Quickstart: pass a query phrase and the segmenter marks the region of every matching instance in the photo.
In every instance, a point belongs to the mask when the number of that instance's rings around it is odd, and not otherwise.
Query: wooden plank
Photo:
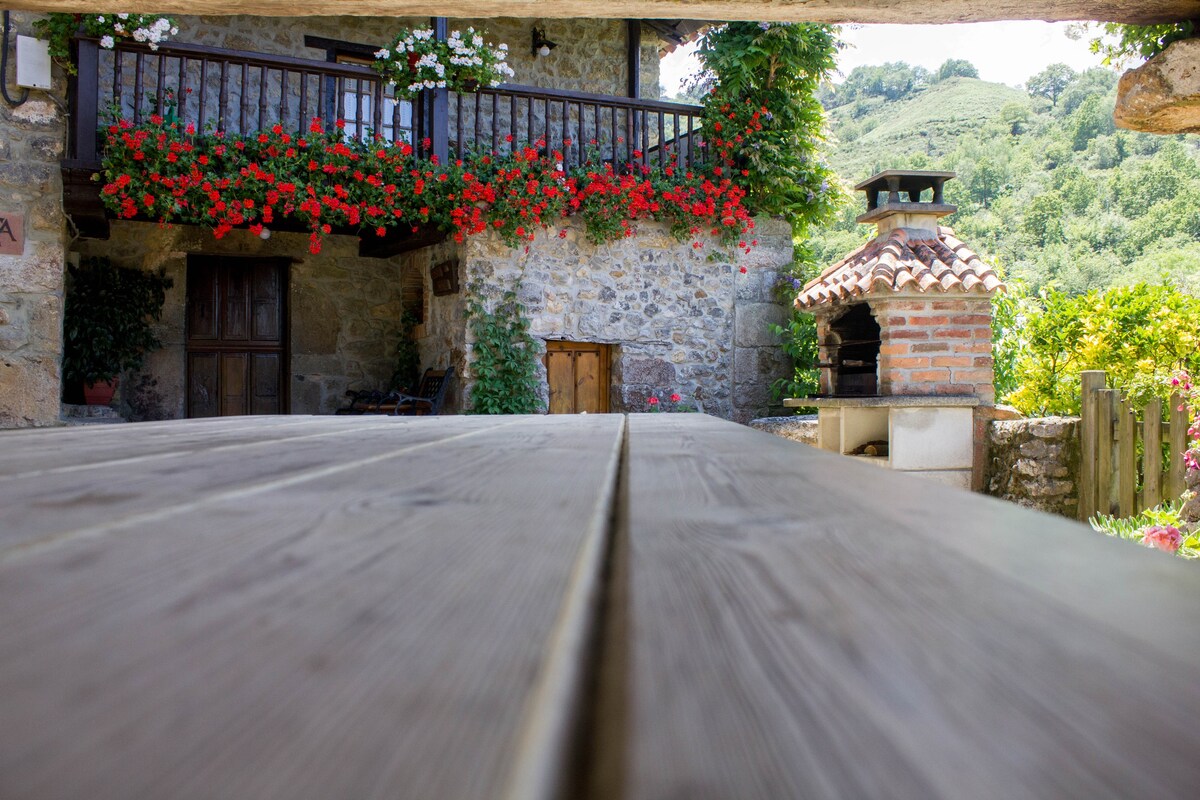
[[[587,785],[593,798],[831,798],[1192,797],[1200,783],[1200,767],[1190,745],[1200,703],[1194,665],[1200,660],[1200,631],[1190,620],[1200,599],[1193,566],[1057,518],[866,465],[698,415],[631,415],[599,695],[598,728]]]
[[[1096,481],[1096,432],[1097,426],[1092,396],[1094,392],[1105,387],[1106,379],[1104,371],[1084,371],[1081,376],[1081,471],[1079,495],[1079,514],[1081,520],[1086,520],[1094,514],[1097,508]]]
[[[105,532],[0,562],[0,720],[0,795],[47,798],[213,797],[362,798],[547,798],[556,796],[569,760],[594,620],[624,419],[617,416],[382,420],[371,439],[338,449],[342,459],[300,481],[278,480],[265,462],[250,496],[215,498],[198,506],[165,497],[158,518],[131,518]],[[413,453],[413,431],[454,434]],[[364,458],[366,443],[383,439],[385,449]]]
[[[1184,455],[1188,445],[1187,430],[1189,426],[1188,415],[1182,399],[1178,394],[1173,394],[1170,401],[1169,418],[1169,445],[1170,457],[1167,481],[1167,489],[1168,499],[1177,500],[1186,488]]]
[[[1143,508],[1154,508],[1162,502],[1162,401],[1158,398],[1154,398],[1148,403],[1143,412],[1142,436],[1143,446]]]
[[[547,378],[549,390],[549,414],[570,414],[575,412],[574,355],[572,351],[563,348],[549,347],[546,354]],[[551,345],[561,343],[547,343]]]
[[[1123,518],[1131,517],[1137,512],[1136,503],[1136,490],[1137,468],[1134,412],[1127,398],[1118,395],[1119,402],[1117,424],[1118,455],[1117,488],[1119,515]]]
[[[1105,389],[1093,393],[1094,412],[1097,424],[1097,435],[1096,439],[1097,455],[1096,462],[1097,512],[1106,515],[1112,514],[1114,510],[1113,495],[1114,434],[1115,422],[1115,404],[1119,395],[1115,390]]]
[[[399,459],[455,436],[496,426],[495,420],[459,418],[438,426],[388,425],[386,418],[342,426],[315,425],[314,435],[267,439],[254,446],[226,447],[195,451],[182,459],[128,458],[113,467],[85,471],[42,471],[0,482],[0,506],[6,507],[6,524],[0,531],[0,562],[11,547],[22,551],[39,542],[58,542],[81,530],[94,531],[184,505],[200,508],[224,498],[254,496],[255,488],[322,475],[353,459]],[[126,427],[129,436],[137,438],[140,426]]]
[[[608,410],[601,403],[601,390],[607,391],[606,382],[602,382],[601,352],[603,346],[597,346],[592,349],[580,349],[575,355],[575,373],[574,378],[576,402],[574,412],[579,413],[602,413]]]

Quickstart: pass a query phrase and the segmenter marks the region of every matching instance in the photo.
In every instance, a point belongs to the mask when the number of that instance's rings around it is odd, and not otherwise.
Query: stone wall
[[[31,92],[28,101],[14,108],[0,100],[0,212],[23,215],[23,252],[19,255],[0,255],[0,427],[11,427],[54,424],[58,420],[62,339],[62,298],[66,225],[62,209],[62,186],[59,163],[63,155],[66,135],[65,82],[58,71],[50,92]],[[38,15],[12,12],[13,34],[32,35],[31,20]],[[9,54],[9,64],[15,64],[15,35]],[[10,96],[18,97],[21,91],[10,85]]]
[[[1029,507],[1075,519],[1078,512],[1078,485],[1080,464],[1079,419],[1071,417],[1051,417],[991,422],[987,430],[987,462],[985,476],[985,493]]]
[[[464,30],[469,26],[486,30],[489,42],[509,44],[508,62],[515,72],[512,82],[544,88],[572,90],[622,96],[627,88],[626,43],[625,21],[617,19],[518,19],[509,17],[494,19],[449,19],[450,29]],[[323,60],[326,52],[305,46],[306,35],[377,46],[388,43],[400,27],[428,26],[430,17],[347,16],[343,17],[273,17],[266,26],[262,18],[247,16],[178,17],[180,33],[176,40],[212,46],[296,56]],[[658,40],[647,31],[642,38],[642,96],[658,98]],[[558,45],[548,57],[536,57],[531,54],[532,26],[543,27],[546,37]]]
[[[192,253],[254,257],[295,257],[289,271],[290,357],[289,378],[290,413],[331,413],[345,403],[345,390],[385,388],[394,369],[402,303],[399,259],[385,260],[359,257],[357,237],[327,236],[320,255],[307,254],[308,235],[277,232],[267,241],[238,230],[217,241],[206,229],[190,226],[162,227],[154,223],[114,222],[109,241],[84,240],[78,248],[82,256],[108,256],[118,264],[150,270],[164,269],[173,280],[156,333],[164,346],[149,355],[141,373],[124,377],[120,391],[124,414],[131,420],[179,418],[185,416],[185,306],[187,254]]]
[[[529,248],[510,248],[492,233],[469,238],[460,251],[463,290],[479,281],[486,301],[494,302],[508,289],[520,284],[518,295],[531,321],[531,333],[541,342],[556,340],[614,345],[611,372],[610,411],[644,411],[649,395],[675,392],[710,414],[743,422],[769,412],[769,385],[791,368],[766,326],[786,319],[786,308],[770,294],[779,272],[792,258],[791,230],[780,220],[760,220],[756,234],[760,245],[741,259],[718,255],[711,246],[699,250],[675,240],[661,224],[644,224],[632,238],[597,246],[586,241],[582,224],[572,221],[563,228],[563,236],[542,232]],[[461,325],[462,297],[438,304],[431,318],[438,327]],[[468,335],[460,368],[459,401],[464,403],[470,387]],[[431,330],[426,335],[446,338],[444,332]]]

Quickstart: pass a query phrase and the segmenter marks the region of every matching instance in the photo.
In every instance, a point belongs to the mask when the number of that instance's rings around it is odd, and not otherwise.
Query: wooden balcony
[[[78,72],[70,86],[71,133],[67,159],[63,162],[65,206],[82,235],[107,239],[109,217],[99,199],[100,186],[91,177],[102,166],[103,128],[111,119],[124,118],[139,124],[153,114],[172,115],[203,133],[248,134],[282,124],[287,131],[306,132],[315,118],[329,126],[342,119],[346,137],[410,142],[419,155],[453,159],[475,151],[507,152],[527,144],[562,151],[565,170],[591,158],[618,164],[665,164],[673,159],[687,168],[702,158],[699,106],[506,84],[466,94],[437,89],[410,96],[399,94],[369,67],[181,43],[163,44],[157,49],[122,41],[112,50],[101,49],[95,39],[79,38],[75,43]],[[406,232],[401,239],[364,241],[364,254],[385,256],[431,242],[432,231],[414,235]]]

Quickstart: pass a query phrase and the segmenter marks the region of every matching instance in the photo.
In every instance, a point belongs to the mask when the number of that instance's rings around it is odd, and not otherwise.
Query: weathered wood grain
[[[0,798],[440,798],[549,797],[561,780],[587,654],[623,425],[622,416],[574,418],[372,420],[320,444],[339,458],[323,462],[309,440],[265,449],[262,459],[253,447],[194,455],[196,466],[169,476],[147,466],[137,476],[163,505],[158,515],[143,511],[94,535],[66,536],[53,547],[25,548],[0,563]],[[194,499],[174,495],[171,482],[199,485]],[[21,501],[5,483],[5,507]],[[227,481],[241,484],[243,495],[228,495]]]
[[[1200,718],[1200,631],[1193,621],[1200,591],[1195,567],[1127,542],[1108,539],[1073,523],[864,465],[698,415],[632,415],[615,564],[590,783],[593,798],[824,798],[1196,797],[1200,791],[1200,765],[1193,752],[1195,720]]]

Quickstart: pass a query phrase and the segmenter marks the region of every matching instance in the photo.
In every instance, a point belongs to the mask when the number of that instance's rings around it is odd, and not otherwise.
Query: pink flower
[[[1142,543],[1147,546],[1174,553],[1178,550],[1182,543],[1183,538],[1181,532],[1175,527],[1168,525],[1157,525],[1147,528],[1142,535]]]
[[[659,401],[657,397],[651,396],[647,401],[649,405],[654,406],[658,405]]]

